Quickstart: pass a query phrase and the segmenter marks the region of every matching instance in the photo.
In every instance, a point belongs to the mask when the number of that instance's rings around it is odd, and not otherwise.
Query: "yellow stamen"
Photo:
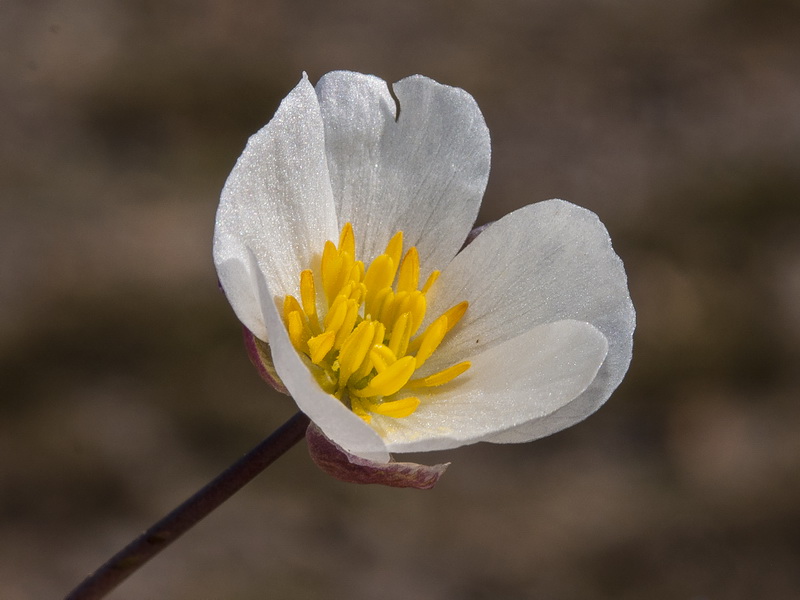
[[[351,382],[359,382],[370,374],[374,366],[372,354],[371,350],[368,350],[367,356],[355,373],[351,377]],[[385,327],[381,322],[375,321],[375,331],[371,345],[371,348],[381,345],[385,335]],[[393,356],[391,360],[397,360]]]
[[[355,239],[351,223],[347,222],[344,226],[340,234],[338,248],[339,252],[347,252],[351,257],[355,257]]]
[[[419,281],[419,256],[416,247],[411,247],[406,254],[400,266],[397,285],[398,292],[409,292],[417,289]]]
[[[284,299],[284,303],[283,310],[285,319],[293,312],[301,312],[302,314],[302,309],[299,303],[295,297],[288,294]]]
[[[324,320],[325,331],[336,333],[344,322],[347,314],[347,297],[340,295],[335,298]]]
[[[469,361],[464,361],[433,374],[424,378],[417,379],[413,379],[408,382],[408,387],[433,387],[442,385],[456,378],[470,368],[471,364]]]
[[[370,357],[377,373],[382,373],[397,361],[397,358],[393,351],[388,347],[382,344],[376,344],[370,351]]]
[[[421,291],[423,295],[428,293],[428,292],[432,286],[438,278],[440,274],[440,270],[433,270],[430,274],[423,287]]]
[[[447,318],[447,327],[444,333],[445,336],[460,320],[464,315],[468,307],[468,301],[464,301],[455,305],[443,313],[440,318],[444,317]],[[414,354],[418,351],[425,336],[425,333],[412,340],[407,351],[409,353]]]
[[[403,239],[403,235],[402,231],[397,231],[387,245],[385,252],[386,255],[390,257],[395,265],[399,265],[400,259],[402,255]]]
[[[350,279],[353,286],[350,297],[360,303],[364,297],[366,292],[366,287],[364,283],[362,283],[365,275],[363,262],[357,260],[351,270]]]
[[[351,390],[351,394],[360,397],[383,396],[389,396],[399,391],[409,380],[415,369],[415,362],[414,357],[406,356],[398,360],[376,375],[365,388],[358,390]]]
[[[344,303],[346,310],[344,319],[338,329],[334,345],[334,349],[339,349],[342,345],[347,337],[353,329],[358,318],[358,311],[359,307],[357,301],[348,298]]]
[[[414,292],[411,297],[408,308],[411,315],[411,334],[414,335],[416,333],[423,322],[427,307],[427,301],[425,295],[420,292]]]
[[[338,252],[333,242],[327,241],[324,246],[321,262],[321,272],[323,287],[328,306],[330,306],[336,294],[336,290],[333,289],[338,273],[338,268],[337,264],[338,256]]]
[[[402,418],[411,415],[418,407],[420,403],[420,399],[416,397],[409,397],[391,401],[385,401],[381,403],[365,403],[365,408],[373,413],[394,418]]]
[[[299,311],[292,311],[287,318],[287,327],[290,340],[294,348],[299,352],[306,352],[308,348],[307,344],[310,336],[303,322],[302,317]]]
[[[387,294],[387,295],[381,307],[379,315],[379,319],[383,322],[387,324],[393,323],[396,317],[399,313],[399,309],[402,303],[408,295],[408,292],[400,291],[399,292]]]
[[[346,252],[340,252],[336,264],[338,269],[336,278],[332,284],[332,288],[335,294],[339,294],[341,289],[349,282],[351,273],[355,267],[354,257]]]
[[[393,326],[389,342],[389,347],[396,356],[404,356],[406,351],[411,334],[411,313],[405,312],[399,316]]]
[[[432,321],[421,335],[417,333],[425,319],[427,304],[426,295],[439,277],[439,271],[432,271],[420,290],[420,258],[416,247],[409,247],[403,256],[403,233],[398,231],[389,241],[384,253],[374,258],[368,266],[356,259],[356,243],[352,226],[348,223],[342,229],[337,246],[331,241],[324,243],[317,281],[311,268],[300,272],[300,295],[284,297],[283,316],[291,343],[297,352],[307,357],[323,390],[339,399],[368,424],[374,416],[397,418],[407,417],[417,409],[421,400],[414,396],[396,398],[403,389],[433,387],[446,384],[470,368],[470,362],[462,362],[423,378],[411,379],[415,371],[425,363],[440,345],[444,337],[462,318],[468,306],[467,302],[459,303]]]
[[[367,290],[366,292],[365,309],[368,314],[373,314],[375,308],[374,306],[377,295],[387,289],[391,290],[391,284],[394,278],[396,269],[396,263],[386,254],[377,256],[366,270],[364,278],[364,283]]]
[[[465,300],[460,303],[455,305],[446,311],[441,315],[446,317],[448,322],[447,331],[448,332],[457,324],[464,315],[468,307],[469,303]]]
[[[430,324],[423,334],[419,349],[416,354],[416,368],[421,367],[428,358],[432,355],[443,339],[447,331],[448,321],[447,317],[442,315]]]
[[[372,306],[368,303],[366,304],[365,311],[365,316],[381,320],[380,319],[384,307],[387,303],[392,304],[394,297],[394,293],[391,287],[387,286],[379,291],[374,297],[372,302]]]
[[[305,270],[301,272],[301,282],[300,286],[301,292],[301,298],[303,309],[307,317],[312,332],[316,333],[320,333],[319,321],[317,316],[316,301],[316,294],[312,270]]]
[[[339,355],[339,388],[345,388],[351,375],[355,373],[366,359],[375,334],[376,327],[374,322],[363,321],[349,335],[342,345]]]
[[[313,337],[308,340],[308,345],[311,359],[314,364],[320,364],[333,347],[335,339],[335,334],[329,330],[319,335]]]

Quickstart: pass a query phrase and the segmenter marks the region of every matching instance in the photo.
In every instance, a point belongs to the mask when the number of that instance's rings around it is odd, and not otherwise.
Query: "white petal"
[[[254,274],[250,268],[249,253],[255,256],[258,269],[265,276],[271,290],[282,297],[288,293],[297,293],[300,272],[310,266],[314,257],[320,254],[327,239],[338,239],[337,221],[324,150],[324,130],[316,94],[305,76],[282,102],[272,120],[251,138],[225,184],[217,214],[214,241],[214,258],[221,284],[238,317],[257,337],[266,340],[267,334],[261,310],[262,303],[273,300],[260,297]]]
[[[261,297],[270,299],[263,304],[263,317],[268,331],[273,360],[277,371],[283,383],[301,410],[334,442],[349,452],[367,459],[379,462],[388,462],[390,458],[384,443],[372,428],[334,397],[324,392],[306,364],[292,346],[286,330],[278,311],[278,304],[282,304],[283,296],[273,296],[265,279],[258,273],[257,284]],[[250,258],[251,269],[256,270],[255,257]]]
[[[385,82],[377,77],[347,72],[332,72],[323,77],[316,86],[325,125],[326,144],[333,191],[338,208],[339,225],[352,221],[360,257],[368,262],[382,252],[389,239],[399,229],[404,231],[406,246],[416,245],[419,251],[423,274],[447,264],[460,248],[476,217],[489,172],[490,144],[488,129],[474,99],[463,90],[443,85],[422,76],[414,76],[404,79],[393,86],[399,105],[399,118],[396,104]]]
[[[608,346],[605,337],[588,323],[567,320],[538,326],[488,349],[473,358],[471,369],[455,380],[438,388],[429,388],[419,395],[421,404],[413,414],[405,418],[373,417],[373,425],[384,438],[390,451],[405,452],[444,449],[487,439],[493,434],[549,415],[575,398],[592,382],[606,355]]]
[[[600,406],[620,383],[630,363],[635,316],[622,263],[613,250],[607,231],[594,213],[561,200],[552,200],[524,207],[491,225],[448,265],[430,293],[429,318],[433,318],[455,303],[466,299],[471,303],[465,316],[426,365],[426,371],[434,371],[468,358],[477,346],[493,346],[537,325],[562,319],[574,319],[591,323],[605,336],[609,345],[608,355],[594,382],[580,397],[549,417],[494,436],[491,441],[504,442],[528,440],[551,433],[590,414]]]

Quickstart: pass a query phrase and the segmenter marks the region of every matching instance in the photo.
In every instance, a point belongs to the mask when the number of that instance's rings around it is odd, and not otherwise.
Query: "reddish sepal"
[[[306,435],[310,455],[315,464],[331,476],[346,482],[364,484],[378,484],[401,488],[429,489],[433,487],[449,465],[449,463],[430,466],[415,463],[399,462],[380,463],[356,456],[347,452],[324,435],[320,429],[312,422],[309,426]]]

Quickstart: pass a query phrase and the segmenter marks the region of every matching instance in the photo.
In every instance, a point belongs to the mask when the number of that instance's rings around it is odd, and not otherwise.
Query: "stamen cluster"
[[[303,270],[300,275],[300,301],[290,294],[284,298],[283,315],[290,339],[296,350],[307,357],[315,367],[315,374],[323,389],[348,404],[352,411],[369,423],[373,414],[399,418],[412,414],[420,404],[420,398],[404,393],[415,388],[437,386],[449,382],[469,369],[470,363],[465,361],[423,378],[412,379],[413,374],[430,358],[445,336],[461,319],[469,304],[465,301],[455,305],[431,322],[421,334],[416,335],[424,320],[427,306],[426,295],[439,276],[439,271],[433,271],[419,290],[420,263],[417,248],[412,246],[401,259],[404,235],[399,230],[389,242],[384,253],[375,258],[366,270],[362,261],[355,260],[355,240],[351,224],[347,223],[341,231],[338,247],[331,241],[326,242],[322,255],[320,273],[323,297],[319,299],[312,269]],[[318,306],[325,306],[324,314],[318,314]]]

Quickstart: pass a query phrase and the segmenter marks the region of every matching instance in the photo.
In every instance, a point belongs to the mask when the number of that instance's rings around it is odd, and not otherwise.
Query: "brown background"
[[[266,435],[293,412],[292,402],[272,395],[244,358],[238,324],[217,285],[209,252],[218,193],[248,135],[260,128],[306,69],[312,80],[338,67],[376,74],[391,81],[416,72],[465,88],[477,98],[493,136],[493,168],[480,221],[538,200],[561,196],[599,213],[626,263],[639,319],[632,370],[610,402],[590,420],[550,438],[522,446],[477,446],[416,458],[454,463],[434,492],[414,492],[342,484],[317,471],[300,446],[110,596],[117,599],[154,598],[553,599],[787,599],[800,597],[800,343],[800,5],[792,0],[673,1],[555,0],[138,2],[4,0],[0,5],[0,593],[4,600],[58,598],[120,546]]]

